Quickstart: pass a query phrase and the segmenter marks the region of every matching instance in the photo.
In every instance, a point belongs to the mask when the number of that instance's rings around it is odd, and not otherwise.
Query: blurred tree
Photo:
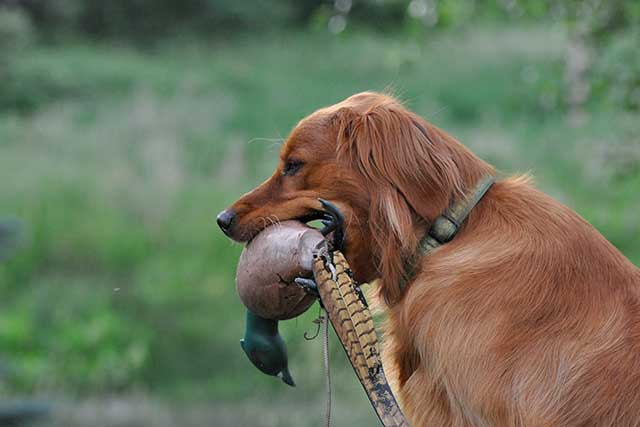
[[[2,6],[0,1],[0,60],[5,62],[9,59],[9,55],[25,47],[32,40],[33,30],[29,18],[22,9],[15,7]]]
[[[306,15],[305,8],[292,1],[277,1],[259,0],[252,2],[241,2],[230,0],[116,0],[105,2],[88,2],[81,0],[64,0],[53,2],[42,0],[10,0],[14,4],[21,6],[30,14],[38,28],[50,36],[56,36],[72,34],[82,34],[98,38],[106,37],[148,41],[161,37],[174,36],[178,34],[197,35],[221,35],[230,30],[262,29],[275,28],[289,21],[297,12]],[[0,4],[10,2],[7,0],[0,0]]]
[[[0,76],[8,83],[0,91],[0,105],[18,106],[25,111],[59,91],[51,84],[27,80],[25,85],[6,62],[32,39],[34,26],[47,41],[70,37],[113,38],[147,44],[155,43],[170,37],[226,37],[237,32],[278,31],[288,28],[310,26],[326,29],[333,33],[340,33],[351,27],[365,27],[387,31],[403,31],[410,36],[418,37],[428,31],[483,22],[505,23],[512,20],[555,22],[567,25],[570,41],[565,60],[565,101],[573,115],[579,117],[590,97],[605,97],[620,108],[636,109],[640,103],[637,62],[638,31],[632,31],[640,25],[640,2],[629,0],[280,0],[259,0],[252,2],[239,2],[234,0],[113,0],[106,2],[89,2],[81,0],[0,0]]]
[[[569,97],[568,101],[574,111],[587,101],[589,95],[605,96],[617,106],[627,109],[640,109],[640,30],[640,2],[625,0],[571,0],[563,3],[565,19],[570,38],[570,43],[567,59],[566,75]]]

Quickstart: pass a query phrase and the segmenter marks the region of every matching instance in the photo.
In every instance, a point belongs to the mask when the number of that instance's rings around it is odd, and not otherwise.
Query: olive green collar
[[[495,177],[488,175],[480,179],[468,197],[461,200],[454,201],[448,209],[441,215],[434,220],[430,229],[419,242],[416,256],[408,263],[407,273],[405,278],[400,285],[403,291],[408,282],[415,276],[417,264],[420,258],[428,255],[440,246],[452,240],[456,235],[467,217],[471,211],[483,197],[495,182]]]

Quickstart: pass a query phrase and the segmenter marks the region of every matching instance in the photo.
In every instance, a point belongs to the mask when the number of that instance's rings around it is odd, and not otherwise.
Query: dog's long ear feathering
[[[338,132],[338,160],[358,172],[366,184],[370,199],[369,227],[375,246],[373,250],[382,280],[381,293],[387,304],[395,304],[401,297],[400,280],[405,273],[405,262],[414,255],[420,236],[417,231],[423,230],[446,208],[453,197],[463,197],[468,184],[482,175],[482,169],[492,169],[455,140],[409,111],[393,98],[378,94],[376,99],[364,109],[347,106],[340,108],[336,113]]]

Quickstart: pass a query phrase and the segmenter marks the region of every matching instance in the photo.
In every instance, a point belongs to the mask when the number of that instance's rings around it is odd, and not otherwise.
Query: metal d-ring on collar
[[[412,279],[416,272],[417,263],[420,258],[428,255],[440,246],[450,241],[455,237],[463,223],[471,211],[483,197],[495,182],[495,177],[489,175],[481,178],[467,198],[456,201],[440,216],[435,219],[431,227],[419,243],[416,256],[408,265],[406,278],[401,282],[401,290],[405,288],[408,282]]]

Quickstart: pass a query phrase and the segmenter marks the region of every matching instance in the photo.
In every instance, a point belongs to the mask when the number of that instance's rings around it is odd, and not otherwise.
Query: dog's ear
[[[335,117],[338,135],[337,154],[339,162],[360,174],[368,191],[371,202],[369,225],[378,250],[379,264],[383,280],[383,295],[388,302],[396,301],[401,296],[400,280],[405,270],[405,261],[414,255],[418,240],[415,233],[416,221],[421,218],[428,222],[438,216],[448,204],[452,190],[459,180],[455,173],[456,169],[451,157],[447,156],[445,144],[430,137],[426,123],[391,98],[384,98],[361,113],[346,106],[337,111]]]

